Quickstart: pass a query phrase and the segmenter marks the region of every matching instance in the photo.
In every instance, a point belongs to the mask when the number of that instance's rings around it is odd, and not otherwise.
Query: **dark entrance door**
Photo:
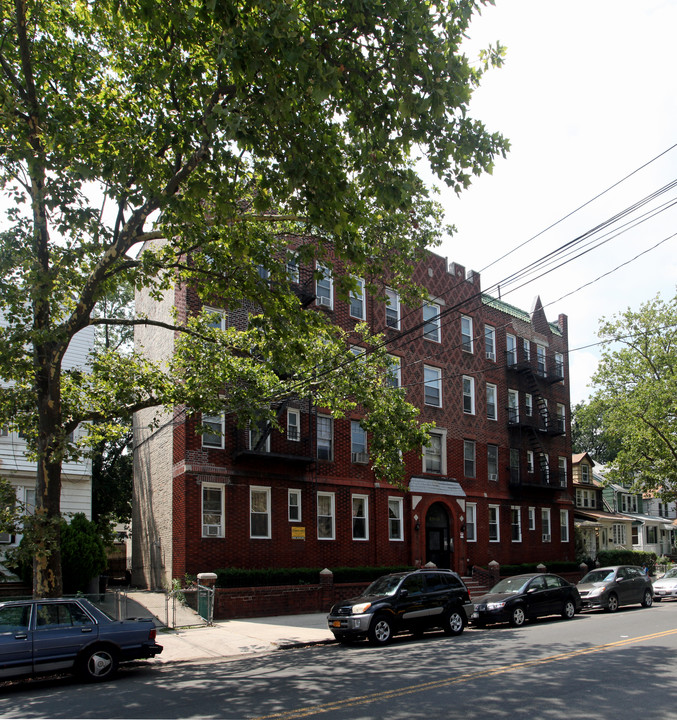
[[[436,503],[431,506],[426,515],[426,562],[433,562],[438,568],[451,568],[451,563],[452,543],[450,539],[450,523],[449,514],[445,506],[441,503]]]

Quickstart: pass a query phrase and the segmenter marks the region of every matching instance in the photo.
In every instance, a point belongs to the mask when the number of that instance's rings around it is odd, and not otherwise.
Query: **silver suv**
[[[420,633],[429,628],[439,628],[449,635],[458,635],[462,633],[473,610],[467,588],[459,576],[450,570],[416,570],[382,576],[367,587],[361,595],[335,604],[331,609],[327,619],[329,628],[339,642],[348,642],[366,637],[374,644],[383,645],[389,642],[396,633],[403,631]]]

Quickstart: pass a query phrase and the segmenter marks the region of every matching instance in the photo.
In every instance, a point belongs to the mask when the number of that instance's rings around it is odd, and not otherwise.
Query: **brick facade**
[[[273,431],[258,448],[252,448],[248,432],[227,425],[222,448],[206,447],[203,438],[180,410],[174,414],[171,446],[172,476],[154,470],[152,436],[136,454],[137,495],[144,499],[135,519],[145,528],[153,516],[153,486],[172,487],[171,533],[153,536],[162,550],[135,564],[135,583],[153,585],[164,572],[164,581],[222,568],[310,567],[420,565],[430,561],[463,573],[494,560],[502,564],[574,560],[567,328],[566,316],[560,315],[556,324],[548,322],[539,298],[529,314],[481,292],[480,276],[431,252],[416,266],[415,279],[427,289],[439,309],[438,338],[424,322],[423,308],[399,307],[399,329],[386,325],[386,303],[367,294],[364,304],[367,323],[387,338],[389,352],[400,359],[400,376],[410,402],[421,408],[421,421],[435,421],[441,444],[439,458],[428,459],[413,451],[405,457],[408,492],[377,482],[365,459],[351,452],[351,420],[359,420],[359,414],[333,420],[332,460],[318,459],[318,409],[308,400],[293,402],[282,412],[298,411],[299,434]],[[333,297],[333,307],[311,305],[350,332],[357,320],[349,315],[349,303]],[[199,302],[189,288],[175,288],[175,300],[180,314],[199,310]],[[353,539],[353,497],[366,505],[365,539]],[[425,368],[439,373],[440,405],[426,403]],[[290,490],[300,502],[300,517],[290,516]],[[318,518],[318,494],[333,512],[326,518]],[[318,527],[332,528],[330,539],[320,539]],[[401,526],[388,512],[396,509],[401,505]],[[227,322],[238,323],[244,318],[231,316]],[[471,325],[470,344],[464,335]],[[493,400],[486,385],[496,389]],[[217,510],[211,516],[205,502]]]

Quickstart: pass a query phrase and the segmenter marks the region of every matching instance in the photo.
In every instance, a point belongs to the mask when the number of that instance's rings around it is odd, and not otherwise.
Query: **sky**
[[[677,27],[676,0],[496,0],[496,6],[487,6],[471,25],[465,51],[475,57],[478,49],[499,41],[508,48],[505,65],[486,74],[470,105],[471,115],[508,138],[512,147],[506,159],[497,159],[492,175],[484,175],[458,196],[443,186],[440,198],[448,221],[457,231],[435,251],[462,266],[481,272],[482,289],[496,295],[499,283],[503,300],[528,311],[539,294],[550,322],[561,313],[568,315],[571,405],[586,399],[591,391],[589,384],[599,358],[598,335],[599,320],[639,306],[659,293],[666,299],[674,297],[677,283],[677,237],[665,240],[677,232],[677,204],[632,227],[640,215],[677,199],[677,189],[668,192],[604,232],[590,237],[609,241],[547,274],[536,272],[528,284],[507,281],[510,275],[618,214],[677,178],[677,148],[665,152],[677,142],[677,61],[674,50],[674,34]],[[616,185],[593,203],[589,201]],[[498,259],[524,243],[520,250]],[[589,282],[588,287],[563,297]],[[631,223],[619,234],[621,223]]]

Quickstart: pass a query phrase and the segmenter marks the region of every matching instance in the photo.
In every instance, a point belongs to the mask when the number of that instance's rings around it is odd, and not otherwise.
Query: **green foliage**
[[[9,533],[15,533],[19,524],[23,509],[20,503],[17,502],[16,491],[10,482],[4,478],[0,478],[0,532]]]
[[[321,568],[282,568],[248,569],[229,568],[216,570],[216,587],[222,588],[239,587],[252,587],[286,585],[306,585],[319,583],[320,572]],[[389,573],[410,570],[408,566],[394,566],[392,567],[339,567],[332,570],[334,583],[367,582]]]
[[[621,440],[608,474],[609,480],[630,486],[639,491],[655,491],[667,502],[677,499],[677,411],[675,403],[677,396],[677,298],[665,301],[658,296],[643,304],[636,312],[630,309],[610,320],[602,320],[599,333],[601,338],[614,341],[604,352],[593,380],[597,388],[596,399],[604,409],[604,428],[613,428],[613,436]]]
[[[125,434],[114,440],[98,442],[92,454],[92,519],[100,525],[108,523],[127,523],[131,522],[133,481],[133,458],[131,450],[132,431],[130,426]]]
[[[599,566],[628,565],[633,565],[641,567],[647,567],[651,575],[655,574],[655,567],[657,560],[657,555],[653,552],[635,551],[624,549],[617,549],[615,550],[603,550],[599,552],[597,559]]]
[[[511,576],[539,572],[538,567],[541,563],[533,562],[535,563],[526,563],[514,565],[500,565],[500,576]],[[556,573],[573,573],[579,570],[579,561],[550,561],[546,563],[542,563],[547,568],[547,572]]]
[[[76,513],[69,524],[64,522],[61,531],[61,551],[64,593],[74,593],[78,591],[86,591],[88,584],[93,578],[97,578],[106,569],[107,559],[105,544],[98,527],[94,522],[88,520],[83,513]]]
[[[615,459],[621,447],[622,436],[608,424],[608,404],[599,397],[593,397],[589,401],[576,404],[572,409],[572,452],[577,453],[587,452],[595,462],[606,465]]]

